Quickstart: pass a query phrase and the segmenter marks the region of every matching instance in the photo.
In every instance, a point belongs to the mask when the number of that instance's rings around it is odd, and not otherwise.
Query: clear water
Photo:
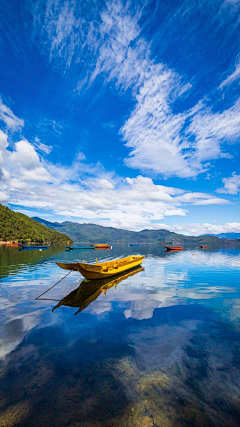
[[[145,245],[136,248],[125,245],[114,245],[112,250],[65,252],[64,247],[56,246],[46,251],[20,251],[16,248],[1,247],[0,314],[0,355],[1,361],[0,382],[0,426],[42,426],[125,427],[146,426],[150,427],[187,426],[240,426],[240,250],[235,248],[215,250],[190,249],[175,253],[165,253],[162,245]],[[133,253],[146,254],[143,264],[144,270],[120,279],[117,284],[109,282],[100,286],[83,283],[80,274],[74,271],[43,296],[42,300],[34,300],[38,295],[44,292],[67,273],[55,264],[55,260],[95,262],[96,256],[99,260],[124,256]],[[70,294],[56,309],[52,311],[64,297]]]

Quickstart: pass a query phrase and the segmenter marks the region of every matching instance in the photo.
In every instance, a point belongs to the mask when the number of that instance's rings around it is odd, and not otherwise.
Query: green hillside
[[[47,227],[46,226],[23,214],[14,212],[8,208],[0,204],[0,241],[9,241],[30,242],[49,242],[64,243],[71,239],[66,235]]]
[[[62,223],[46,221],[40,218],[35,217],[34,219],[52,229],[65,233],[70,236],[73,241],[78,242],[101,243],[151,243],[164,242],[178,242],[181,244],[224,244],[225,240],[214,236],[208,235],[196,237],[192,236],[187,236],[175,233],[165,230],[144,230],[137,232],[113,228],[111,227],[106,227],[94,224],[81,224],[67,221]],[[239,243],[235,239],[234,241],[237,245]]]

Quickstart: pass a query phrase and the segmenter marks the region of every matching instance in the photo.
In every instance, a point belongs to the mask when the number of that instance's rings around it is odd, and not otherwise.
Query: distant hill
[[[231,232],[233,233],[227,233],[215,234],[212,236],[220,237],[218,238],[225,239],[240,239],[240,233],[235,233]]]
[[[68,221],[60,223],[56,222],[50,222],[34,216],[35,220],[54,230],[65,233],[70,236],[73,241],[78,242],[101,243],[144,243],[171,242],[176,241],[182,244],[223,244],[223,240],[214,236],[208,235],[196,237],[192,236],[186,236],[165,230],[144,230],[137,232],[114,228],[110,227],[106,227],[94,224],[81,224]]]
[[[55,242],[62,243],[66,242],[71,239],[66,235],[53,230],[52,228],[48,228],[44,225],[25,215],[20,213],[17,213],[4,206],[0,203],[0,241],[14,241],[18,240],[20,242]]]

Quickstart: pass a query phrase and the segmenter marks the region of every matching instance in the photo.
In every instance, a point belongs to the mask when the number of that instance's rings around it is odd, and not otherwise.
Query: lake
[[[56,245],[45,251],[19,250],[13,247],[0,247],[0,283],[1,287],[0,304],[0,353],[1,365],[0,426],[9,427],[51,426],[82,427],[147,427],[210,426],[237,427],[240,423],[240,248],[187,249],[182,252],[165,253],[162,245],[144,245],[134,248],[127,245],[113,245],[113,250],[81,251],[66,252],[63,246]],[[146,255],[142,265],[143,269],[98,284],[82,282],[83,278],[78,272],[72,272],[39,299],[35,299],[68,273],[57,266],[54,261],[92,261],[125,256],[133,253]]]

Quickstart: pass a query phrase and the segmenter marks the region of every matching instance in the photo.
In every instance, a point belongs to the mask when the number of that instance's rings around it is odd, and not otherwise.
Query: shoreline
[[[13,241],[15,240],[12,240],[8,241],[0,241],[0,245],[14,244],[25,245],[44,245],[49,244],[47,245],[54,244],[67,244],[67,242],[40,242],[42,243],[36,242],[24,242],[24,243]]]

